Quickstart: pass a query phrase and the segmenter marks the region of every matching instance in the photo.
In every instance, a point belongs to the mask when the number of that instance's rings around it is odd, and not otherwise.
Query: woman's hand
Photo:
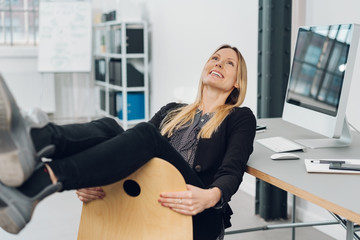
[[[85,188],[76,190],[76,193],[80,201],[84,202],[84,203],[92,201],[92,200],[101,199],[105,197],[105,193],[101,187],[93,187],[91,188]]]
[[[158,201],[162,206],[167,207],[179,213],[187,215],[195,215],[203,211],[208,208],[215,206],[218,201],[219,203],[221,196],[221,190],[216,187],[209,189],[204,189],[187,184],[187,191],[179,192],[171,192],[161,193]]]

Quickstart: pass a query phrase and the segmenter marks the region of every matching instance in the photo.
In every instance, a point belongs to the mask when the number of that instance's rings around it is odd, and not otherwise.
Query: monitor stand
[[[313,139],[301,139],[293,140],[296,142],[306,147],[311,148],[323,148],[342,147],[346,147],[350,145],[352,140],[352,139],[349,126],[347,121],[345,117],[342,132],[340,138],[333,138]]]

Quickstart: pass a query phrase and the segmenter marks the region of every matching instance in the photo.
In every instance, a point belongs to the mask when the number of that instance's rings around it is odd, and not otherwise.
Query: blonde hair
[[[228,97],[224,105],[219,106],[214,112],[216,112],[209,121],[203,126],[198,135],[198,138],[210,138],[212,134],[216,131],[219,126],[234,107],[239,107],[243,102],[245,98],[247,85],[247,70],[245,61],[239,50],[235,47],[228,45],[221,45],[212,55],[218,51],[225,48],[229,48],[235,51],[238,57],[237,72],[237,81],[239,88],[234,88]],[[166,135],[170,137],[176,130],[188,123],[192,124],[197,110],[201,104],[204,85],[203,84],[202,79],[200,79],[197,96],[195,102],[186,106],[178,108],[170,112],[167,115],[161,125],[161,134]]]

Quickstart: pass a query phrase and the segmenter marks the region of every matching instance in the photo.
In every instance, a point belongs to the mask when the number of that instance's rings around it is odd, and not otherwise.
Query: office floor
[[[233,198],[231,202],[232,207],[234,212],[232,219],[233,226],[227,230],[229,231],[263,226],[271,224],[276,224],[281,223],[281,221],[271,222],[265,222],[263,219],[256,215],[254,215],[255,210],[254,197],[247,194],[242,191],[238,191]],[[268,230],[252,232],[230,235],[225,235],[225,240],[257,240],[261,239],[272,240],[291,240],[292,236],[292,229],[275,229],[273,230]],[[305,227],[303,228],[297,228],[295,236],[296,240],[334,240],[334,239],[312,227]]]

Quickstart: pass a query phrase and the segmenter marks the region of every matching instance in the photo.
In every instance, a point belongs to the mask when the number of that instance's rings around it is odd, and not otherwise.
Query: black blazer
[[[234,108],[232,112],[226,117],[217,130],[210,139],[199,139],[194,161],[194,170],[207,187],[218,187],[222,193],[222,198],[225,202],[229,202],[232,196],[238,189],[243,177],[249,157],[253,150],[253,145],[256,129],[256,121],[255,117],[250,109],[245,106],[240,108]],[[169,111],[185,105],[176,103],[169,103],[157,112],[150,121],[158,128],[159,128],[162,121]]]

